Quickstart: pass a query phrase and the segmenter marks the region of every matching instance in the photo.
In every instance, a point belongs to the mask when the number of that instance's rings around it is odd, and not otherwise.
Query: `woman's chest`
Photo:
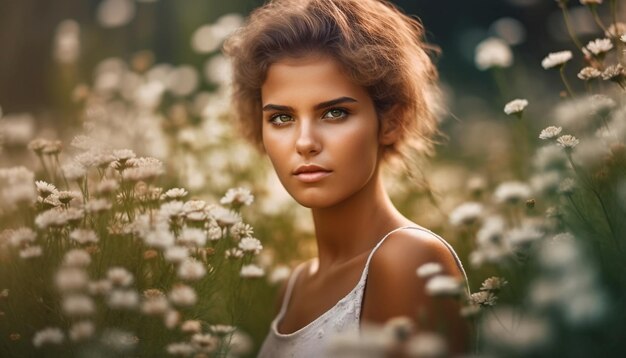
[[[361,299],[363,286],[359,284],[363,271],[365,260],[356,260],[357,262],[322,276],[313,278],[307,273],[310,263],[302,271],[296,281],[289,304],[283,317],[277,327],[279,332],[283,334],[295,332],[309,325],[315,321],[329,315],[331,310],[349,310],[354,308],[354,301]]]

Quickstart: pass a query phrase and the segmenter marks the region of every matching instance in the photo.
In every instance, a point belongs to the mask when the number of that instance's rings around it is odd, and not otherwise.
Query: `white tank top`
[[[465,278],[467,286],[467,278],[461,262],[454,250],[444,239],[429,230],[418,227],[399,227],[386,234],[371,251],[367,259],[366,264],[359,281],[353,289],[334,306],[313,321],[295,332],[283,334],[278,331],[277,326],[284,316],[290,300],[294,284],[299,273],[303,267],[304,262],[298,265],[289,279],[280,311],[271,323],[270,330],[259,352],[258,358],[309,357],[316,358],[328,356],[325,352],[327,348],[327,338],[333,336],[337,333],[358,330],[360,326],[360,315],[364,289],[370,261],[374,253],[389,235],[401,229],[415,229],[427,232],[438,238],[449,248]]]

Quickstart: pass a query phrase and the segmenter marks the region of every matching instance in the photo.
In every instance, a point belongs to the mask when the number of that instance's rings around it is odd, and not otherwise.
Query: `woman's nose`
[[[297,153],[302,156],[312,156],[318,154],[321,150],[322,146],[315,128],[314,124],[306,120],[300,121],[299,130],[295,145]]]

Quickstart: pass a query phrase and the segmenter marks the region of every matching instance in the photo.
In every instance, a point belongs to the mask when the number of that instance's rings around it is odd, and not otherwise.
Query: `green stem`
[[[617,50],[617,58],[619,63],[622,64],[623,62],[623,48],[622,50],[623,45],[618,32],[617,29],[618,29],[617,22],[618,24],[617,17],[617,1],[615,0],[611,0],[610,3],[610,7],[612,18],[613,26],[615,30],[615,42]]]
[[[571,158],[571,153],[567,152],[567,157],[575,172],[580,178],[587,182],[588,188],[594,195],[598,201],[601,207],[603,213],[606,219],[609,229],[614,240],[617,248],[621,251],[621,246],[619,240],[614,228],[608,212],[605,205],[604,201],[597,190],[593,186],[593,184],[590,179],[585,178],[578,168],[575,164],[572,157]]]
[[[528,142],[527,138],[528,136],[527,123],[523,119],[523,114],[518,117],[517,124],[519,128],[519,137],[521,140],[519,146],[519,161],[518,165],[520,177],[526,179],[527,169],[524,160],[527,156],[528,150]]]
[[[571,21],[569,17],[569,14],[567,10],[567,6],[563,3],[559,3],[559,6],[562,10],[563,15],[567,30],[570,37],[573,41],[578,49],[578,50],[582,52],[583,47],[574,32],[571,25]]]
[[[597,11],[596,6],[592,5],[593,6],[589,6],[589,8],[593,16],[593,18],[597,25],[606,33],[608,33],[606,28],[599,17]]]
[[[503,75],[502,70],[501,68],[495,67],[491,69],[492,74],[497,87],[500,93],[502,100],[502,102],[505,102],[505,98],[509,98],[511,96],[508,96],[507,91],[506,81]]]
[[[48,179],[46,180],[52,181],[52,177],[46,165],[42,155],[40,154],[37,155],[44,170],[45,176]]]
[[[574,93],[571,88],[566,78],[564,71],[565,66],[563,65],[562,65],[559,70],[561,78],[565,86],[567,91],[570,98],[572,98],[574,97]]]

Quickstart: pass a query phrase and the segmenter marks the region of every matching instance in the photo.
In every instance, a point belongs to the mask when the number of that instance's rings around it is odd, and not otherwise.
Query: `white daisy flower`
[[[213,324],[209,326],[209,331],[214,334],[219,336],[223,336],[232,333],[236,330],[236,327],[231,325],[219,324]]]
[[[589,67],[584,67],[577,75],[578,78],[586,81],[594,79],[600,77],[603,73],[597,69],[593,67]]]
[[[151,297],[145,299],[141,304],[141,312],[144,314],[153,316],[156,315],[161,315],[167,312],[169,308],[169,302],[162,292],[159,296]]]
[[[171,303],[178,306],[193,306],[197,301],[197,295],[194,289],[188,286],[179,284],[173,288],[170,292],[168,296]]]
[[[498,296],[494,295],[491,291],[480,291],[470,295],[470,302],[481,306],[494,306]]]
[[[44,230],[50,227],[60,227],[66,224],[68,219],[64,211],[60,210],[56,208],[51,209],[43,212],[38,215],[35,219],[35,223],[38,228]]]
[[[137,343],[136,336],[129,332],[117,329],[106,329],[102,334],[100,339],[102,343],[106,346],[110,347],[117,352],[121,352],[128,351],[134,347]]]
[[[613,45],[610,39],[606,38],[602,38],[604,39],[597,39],[589,42],[586,47],[590,52],[596,56],[602,55],[603,54],[609,51],[613,48]]]
[[[182,201],[174,200],[162,204],[159,209],[159,216],[163,218],[167,218],[169,219],[183,216],[185,212],[184,211],[184,204]]]
[[[569,195],[573,194],[576,188],[576,186],[575,181],[571,178],[565,178],[559,185],[558,192],[561,194],[565,195]]]
[[[518,203],[529,198],[531,194],[531,189],[527,184],[520,182],[512,181],[508,181],[500,184],[496,189],[494,195],[496,203],[506,203],[513,204]]]
[[[189,257],[189,252],[188,248],[180,246],[171,246],[173,247],[169,247],[165,250],[164,255],[165,260],[169,261],[170,262],[179,263],[183,261]]]
[[[241,258],[244,256],[244,252],[241,250],[237,248],[230,248],[225,251],[225,257],[234,259]]]
[[[122,267],[113,267],[108,270],[106,275],[108,280],[115,286],[126,287],[133,283],[134,279],[133,275],[129,271]]]
[[[35,245],[34,246],[30,246],[24,249],[20,250],[19,254],[20,258],[24,259],[28,259],[42,256],[43,251],[42,250],[41,246]]]
[[[626,73],[622,65],[618,63],[619,64],[609,66],[605,69],[602,75],[603,80],[609,80],[617,82],[622,81]]]
[[[83,270],[78,268],[62,268],[56,273],[55,278],[55,283],[58,290],[63,293],[68,292],[75,291],[79,291],[86,287],[88,282],[88,277],[87,273]]]
[[[164,173],[163,164],[161,161],[155,158],[147,157],[142,157],[140,158],[130,159],[127,164],[131,164],[132,162],[133,167],[127,169],[122,172],[123,179],[130,182],[136,182],[143,181],[147,182],[156,178]]]
[[[76,181],[84,178],[87,173],[86,168],[78,163],[74,162],[70,162],[62,166],[62,171],[65,177],[69,181]]]
[[[513,61],[513,56],[509,46],[504,40],[495,37],[491,37],[479,43],[476,48],[475,53],[475,63],[478,69],[485,70],[494,67],[499,67],[503,68],[510,67]]]
[[[570,135],[563,135],[559,137],[558,136],[557,143],[558,145],[566,149],[572,149],[577,145],[579,144],[579,140],[574,136]]]
[[[75,323],[69,328],[68,335],[72,341],[79,341],[87,339],[93,336],[95,332],[95,326],[92,321],[84,320],[83,321],[79,321]]]
[[[202,263],[193,259],[187,259],[180,264],[177,271],[178,277],[184,280],[191,281],[198,280],[205,276],[207,271]]]
[[[164,314],[163,319],[163,323],[165,327],[171,330],[175,328],[180,323],[181,315],[179,312],[173,309],[170,309]]]
[[[110,308],[117,309],[132,309],[136,307],[139,303],[139,296],[137,292],[131,289],[113,289],[108,295],[107,300],[107,304]]]
[[[73,317],[80,316],[85,316],[93,314],[95,311],[95,305],[93,301],[89,296],[81,294],[75,294],[64,297],[62,301],[62,308],[65,313],[69,316]]]
[[[260,253],[263,248],[263,247],[261,243],[258,239],[250,237],[246,237],[242,238],[238,245],[238,246],[242,251],[246,252],[250,252],[256,255]]]
[[[112,154],[115,160],[116,160],[120,162],[124,162],[128,160],[136,157],[136,155],[132,150],[128,149],[122,149],[118,150],[114,150]]]
[[[214,241],[221,239],[223,235],[223,231],[221,227],[214,222],[210,224],[208,229],[207,234],[209,240]]]
[[[197,320],[187,320],[182,323],[180,328],[182,332],[189,333],[198,333],[202,331],[202,326],[201,321]]]
[[[225,208],[220,206],[212,206],[209,212],[211,216],[219,225],[224,226],[232,225],[238,222],[242,222],[241,215],[234,211]]]
[[[231,226],[230,231],[231,235],[233,239],[238,240],[243,237],[251,237],[253,234],[253,227],[243,222],[237,222]]]
[[[246,278],[256,278],[261,277],[265,275],[265,273],[264,269],[254,264],[247,264],[249,265],[245,265],[241,268],[240,275],[241,277]]]
[[[96,281],[88,283],[88,290],[91,295],[108,295],[111,290],[112,290],[113,286],[112,282],[106,279]]]
[[[424,264],[417,268],[416,273],[418,277],[425,278],[433,276],[441,273],[443,269],[440,263],[430,262]]]
[[[84,267],[88,266],[91,262],[91,257],[87,251],[80,249],[73,249],[65,253],[63,264],[70,267]]]
[[[220,343],[219,337],[210,334],[206,334],[196,333],[191,338],[191,343],[194,348],[198,351],[206,353],[211,353],[217,350]]]
[[[561,51],[559,52],[551,53],[543,59],[541,64],[544,69],[549,69],[562,66],[567,62],[572,59],[572,51]]]
[[[38,191],[39,195],[43,197],[44,198],[48,197],[49,195],[56,194],[58,193],[58,189],[52,184],[48,183],[44,181],[36,181],[35,183],[37,191]]]
[[[166,351],[171,355],[176,356],[180,356],[184,357],[192,355],[196,350],[192,344],[187,342],[178,342],[174,343],[171,343],[166,346]]]
[[[273,285],[284,281],[288,278],[291,273],[291,269],[287,266],[283,265],[279,265],[273,269],[268,279],[269,283]]]
[[[539,136],[539,138],[544,140],[549,139],[553,139],[557,137],[561,132],[562,131],[562,127],[550,126],[542,130]]]
[[[453,210],[449,215],[449,221],[452,225],[456,226],[463,225],[469,225],[473,223],[478,220],[481,216],[483,212],[483,208],[482,204],[475,202],[467,202],[460,205]]]
[[[178,239],[178,243],[190,247],[201,247],[205,245],[207,240],[207,235],[202,229],[194,228],[184,227]]]
[[[525,99],[516,99],[512,101],[511,101],[505,105],[504,110],[504,111],[507,115],[518,114],[522,113],[527,106],[529,102]]]
[[[79,229],[75,229],[70,233],[69,238],[81,244],[93,243],[97,243],[99,240],[97,235],[94,230],[88,229],[83,229],[77,228]]]
[[[496,292],[500,290],[509,283],[503,278],[494,276],[494,277],[487,278],[482,284],[480,290],[485,291],[492,291]]]
[[[51,327],[47,327],[35,333],[32,341],[34,346],[37,348],[47,344],[60,344],[64,341],[65,337],[63,331],[59,328]]]
[[[181,199],[189,194],[188,193],[184,188],[172,188],[174,189],[170,189],[163,194],[163,198],[168,199],[172,199],[174,200]]]
[[[207,204],[204,200],[190,200],[186,202],[185,202],[183,207],[183,211],[188,214],[190,213],[197,212],[201,212],[206,208]]]
[[[144,240],[145,244],[151,247],[159,248],[164,250],[174,245],[175,243],[175,238],[173,234],[168,230],[152,230],[145,234]]]
[[[94,213],[92,214],[99,213],[105,211],[106,211],[112,208],[112,204],[109,200],[102,198],[98,198],[100,199],[92,199],[89,201],[85,203],[85,211],[89,213]]]
[[[9,243],[14,247],[19,247],[25,244],[29,244],[33,243],[36,239],[37,235],[31,228],[26,227],[22,227],[12,231],[9,235]]]
[[[543,234],[539,229],[527,224],[525,224],[520,227],[517,227],[510,230],[505,234],[505,238],[513,247],[517,247],[532,243],[542,238]]]
[[[445,275],[438,275],[431,278],[426,284],[426,291],[429,295],[437,297],[440,296],[456,296],[460,295],[463,291],[462,286],[458,279],[451,276]]]
[[[433,333],[422,332],[412,337],[407,343],[407,351],[411,357],[446,357],[448,352],[448,345],[445,339],[441,335]]]
[[[237,204],[249,206],[253,202],[254,198],[249,189],[240,187],[238,188],[233,188],[229,189],[224,196],[220,200],[220,204],[225,205],[230,205]]]

